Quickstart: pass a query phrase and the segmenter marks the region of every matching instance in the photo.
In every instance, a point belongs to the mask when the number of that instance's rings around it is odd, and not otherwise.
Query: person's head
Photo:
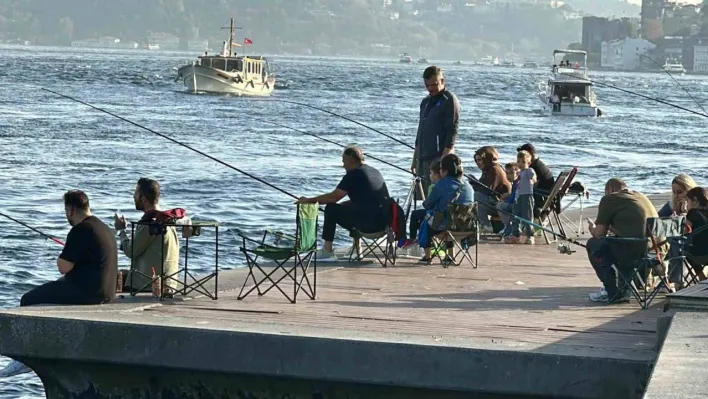
[[[498,152],[495,147],[489,146],[483,146],[476,151],[475,156],[475,161],[480,169],[484,170],[491,167],[497,163],[499,156]]]
[[[65,213],[67,220],[71,226],[74,226],[91,214],[90,211],[89,198],[83,191],[77,190],[69,190],[63,196],[65,209]]]
[[[516,180],[518,177],[519,168],[517,163],[508,163],[505,165],[505,169],[506,175],[508,180],[512,182]]]
[[[423,77],[425,86],[429,93],[429,94],[433,96],[438,94],[444,90],[445,79],[441,68],[433,65],[428,67],[424,70]]]
[[[536,150],[533,144],[529,143],[527,143],[517,147],[517,152],[526,151],[532,156],[532,161],[537,158]]]
[[[688,203],[688,209],[708,209],[708,189],[701,187],[695,187],[686,192],[686,199]]]
[[[687,192],[697,186],[694,180],[688,175],[684,173],[679,173],[681,174],[676,175],[672,181],[672,193],[670,203],[672,209],[676,211],[677,204],[679,201],[685,199]]]
[[[619,192],[627,189],[626,183],[621,179],[617,178],[612,178],[607,181],[607,182],[605,186],[605,195],[607,195]]]
[[[441,179],[441,163],[439,160],[435,160],[433,161],[432,161],[429,167],[429,177],[432,183],[435,183]]]
[[[364,154],[362,150],[356,146],[352,145],[344,149],[342,156],[342,160],[343,166],[346,171],[350,171],[355,169],[361,166],[364,162]]]
[[[519,170],[524,170],[529,168],[531,164],[532,160],[532,156],[529,152],[525,150],[522,150],[517,153],[517,163]]]
[[[460,158],[455,154],[448,154],[441,159],[440,166],[440,173],[441,177],[449,177],[460,178],[463,174],[463,169]]]
[[[155,180],[147,178],[140,178],[137,183],[134,194],[135,210],[145,211],[155,209],[155,208],[159,202],[160,194],[160,184]]]

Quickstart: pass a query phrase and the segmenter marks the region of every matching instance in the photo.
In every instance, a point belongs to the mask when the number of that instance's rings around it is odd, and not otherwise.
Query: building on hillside
[[[662,38],[658,39],[653,42],[656,46],[652,51],[650,56],[655,60],[658,65],[655,64],[653,69],[659,68],[662,65],[668,60],[674,60],[678,62],[682,62],[683,58],[684,36],[667,36]]]
[[[691,70],[696,73],[708,73],[708,43],[697,45],[694,46],[694,53],[692,69]]]
[[[638,20],[634,19],[626,18],[610,20],[611,19],[591,16],[593,17],[584,17],[582,21],[582,48],[589,53],[600,53],[602,42],[607,42],[627,38],[636,37],[638,32]]]
[[[700,24],[700,19],[699,12],[700,8],[695,5],[681,5],[670,3],[665,10],[662,22],[662,28],[665,35],[670,36],[676,35],[683,30],[690,29],[692,26]]]
[[[642,59],[642,55],[646,55],[656,47],[652,42],[639,38],[626,38],[621,40],[616,40],[602,43],[601,47],[601,67],[621,71],[630,71],[642,69],[646,62]]]

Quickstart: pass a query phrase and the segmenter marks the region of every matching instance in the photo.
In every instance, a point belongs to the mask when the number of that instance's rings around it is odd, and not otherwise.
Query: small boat
[[[514,67],[516,66],[513,60],[504,60],[497,64],[496,65],[496,66],[505,67]]]
[[[224,42],[224,47],[219,55],[211,56],[206,53],[198,58],[198,62],[193,62],[178,69],[177,80],[181,79],[190,91],[195,92],[224,93],[251,96],[269,96],[275,88],[275,78],[271,70],[268,60],[262,56],[238,56],[231,48],[238,45],[234,43],[234,21],[231,17],[230,34],[228,42]]]
[[[420,64],[428,64],[428,60],[425,58],[419,58],[418,60],[417,58],[417,63]]]
[[[464,64],[460,61],[456,61],[452,64],[455,65],[462,65]]]
[[[536,69],[539,67],[537,63],[533,61],[528,60],[524,62],[522,66],[524,68],[532,69]]]
[[[150,50],[160,50],[160,45],[158,44],[147,44],[147,49]]]
[[[667,58],[662,68],[665,71],[670,73],[681,74],[681,75],[685,74],[686,70],[681,63],[680,63],[676,60],[671,58]]]
[[[601,112],[596,103],[597,97],[592,88],[592,81],[588,78],[587,59],[587,52],[579,50],[554,50],[553,55],[554,60],[551,75],[546,82],[540,82],[538,97],[542,105],[543,113],[554,116],[601,116]],[[556,59],[560,54],[560,62]]]
[[[489,56],[485,56],[478,61],[477,60],[476,65],[483,65],[488,66],[495,65],[495,66],[499,64],[499,59],[496,57]]]
[[[407,63],[409,64],[413,62],[413,60],[411,56],[407,53],[403,53],[400,55],[399,62],[402,63]]]

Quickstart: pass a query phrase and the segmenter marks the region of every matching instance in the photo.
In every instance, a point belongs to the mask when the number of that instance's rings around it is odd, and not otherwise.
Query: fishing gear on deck
[[[72,97],[44,88],[41,89],[64,98],[71,100],[112,116],[135,126],[159,136],[208,158],[220,164],[236,171],[291,197],[297,200],[300,198],[278,187],[258,177],[220,160],[212,156],[174,139],[164,134],[158,132],[132,121],[108,111]]]
[[[2,216],[29,229],[39,234],[44,237],[53,241],[60,245],[64,246],[66,244],[60,240],[35,228],[4,213],[0,212],[0,216]]]

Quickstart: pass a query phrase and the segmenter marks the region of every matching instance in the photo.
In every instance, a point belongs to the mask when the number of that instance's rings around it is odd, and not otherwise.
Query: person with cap
[[[527,143],[517,148],[517,152],[526,151],[531,154],[532,158],[531,167],[534,171],[537,177],[537,182],[534,188],[538,190],[534,195],[534,216],[538,217],[539,213],[545,202],[547,197],[555,182],[551,169],[539,158],[534,145],[530,143]]]

